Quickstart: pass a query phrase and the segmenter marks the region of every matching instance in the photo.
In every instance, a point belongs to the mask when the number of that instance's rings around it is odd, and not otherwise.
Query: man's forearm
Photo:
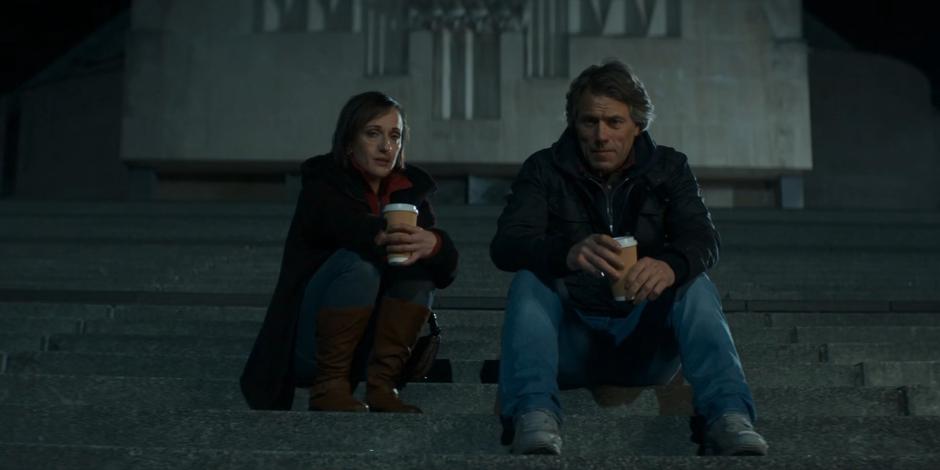
[[[496,267],[504,271],[515,272],[522,269],[529,270],[539,275],[550,277],[560,277],[568,271],[565,260],[570,243],[565,237],[544,235],[538,236],[513,236],[498,232],[490,247],[490,255]]]

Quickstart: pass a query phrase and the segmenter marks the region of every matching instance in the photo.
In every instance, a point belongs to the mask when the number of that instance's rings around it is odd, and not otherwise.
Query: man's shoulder
[[[677,171],[681,171],[688,166],[688,158],[684,153],[672,147],[657,144],[654,155],[653,164],[651,168],[651,172],[658,173],[672,173]]]
[[[554,170],[554,153],[552,147],[544,148],[533,153],[524,160],[521,166],[520,172],[528,173],[535,172],[541,173],[550,170]]]
[[[687,162],[687,156],[683,153],[672,147],[663,145],[658,145],[657,143],[655,150],[656,157],[655,162],[662,165],[671,166],[681,165]]]
[[[536,151],[529,156],[525,161],[527,162],[531,161],[535,164],[544,164],[551,163],[554,157],[554,151],[552,147],[547,147]]]
[[[688,164],[688,159],[686,155],[672,147],[660,145],[657,145],[654,152],[654,157],[652,163],[645,174],[648,181],[652,186],[657,186],[671,180],[680,175],[691,171]]]

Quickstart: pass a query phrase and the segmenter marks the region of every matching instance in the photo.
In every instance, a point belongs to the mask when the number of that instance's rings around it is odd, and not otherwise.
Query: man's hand
[[[379,232],[375,239],[375,243],[380,246],[387,245],[387,253],[410,253],[410,257],[401,264],[403,265],[411,265],[420,259],[430,256],[434,251],[438,242],[438,237],[431,231],[427,231],[420,227],[407,225],[389,225],[386,230]]]
[[[606,275],[611,279],[617,279],[624,268],[624,264],[619,257],[620,246],[614,239],[607,235],[601,234],[593,234],[574,245],[567,254],[566,262],[568,269],[585,271],[599,277]]]
[[[675,273],[667,263],[653,258],[645,257],[638,260],[636,264],[628,270],[625,276],[627,298],[636,303],[646,300],[656,300],[664,290],[675,284]]]

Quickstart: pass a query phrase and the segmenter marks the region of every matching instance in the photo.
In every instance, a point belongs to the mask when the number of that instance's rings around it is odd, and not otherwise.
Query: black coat
[[[337,250],[343,248],[355,251],[380,266],[384,266],[385,249],[374,244],[374,237],[387,226],[383,217],[373,214],[366,199],[367,185],[355,169],[341,167],[327,154],[309,159],[301,165],[303,185],[286,239],[279,278],[263,324],[241,377],[241,389],[250,407],[254,409],[290,409],[294,394],[293,351],[301,301],[307,282],[327,259]],[[413,187],[393,192],[390,202],[415,204],[419,209],[418,225],[435,232],[440,237],[441,245],[434,256],[419,261],[409,268],[395,268],[396,275],[429,277],[439,289],[453,283],[457,265],[457,251],[448,233],[434,227],[435,217],[428,199],[436,187],[430,175],[411,164],[403,171]]]
[[[701,196],[700,189],[684,155],[671,148],[657,145],[645,131],[636,137],[633,149],[635,163],[610,186],[590,174],[585,167],[579,144],[573,131],[567,129],[555,144],[532,155],[524,163],[512,186],[512,192],[498,222],[498,229],[490,247],[491,258],[497,267],[506,271],[530,270],[545,280],[563,279],[564,297],[575,307],[612,316],[627,315],[633,306],[613,301],[607,281],[583,272],[573,272],[566,267],[566,256],[571,247],[591,234],[600,233],[616,236],[631,235],[638,240],[638,257],[652,257],[666,262],[676,274],[675,288],[714,266],[718,261],[719,236]]]

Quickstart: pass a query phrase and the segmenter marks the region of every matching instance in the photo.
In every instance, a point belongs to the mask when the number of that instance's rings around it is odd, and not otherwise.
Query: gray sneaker
[[[747,415],[740,413],[728,413],[723,415],[709,427],[705,437],[705,455],[739,456],[762,456],[767,454],[768,445],[762,436],[755,431]]]
[[[558,420],[554,414],[546,410],[536,409],[525,413],[515,418],[514,429],[514,436],[510,450],[514,454],[528,454],[561,455],[562,439],[560,435],[560,428]]]

